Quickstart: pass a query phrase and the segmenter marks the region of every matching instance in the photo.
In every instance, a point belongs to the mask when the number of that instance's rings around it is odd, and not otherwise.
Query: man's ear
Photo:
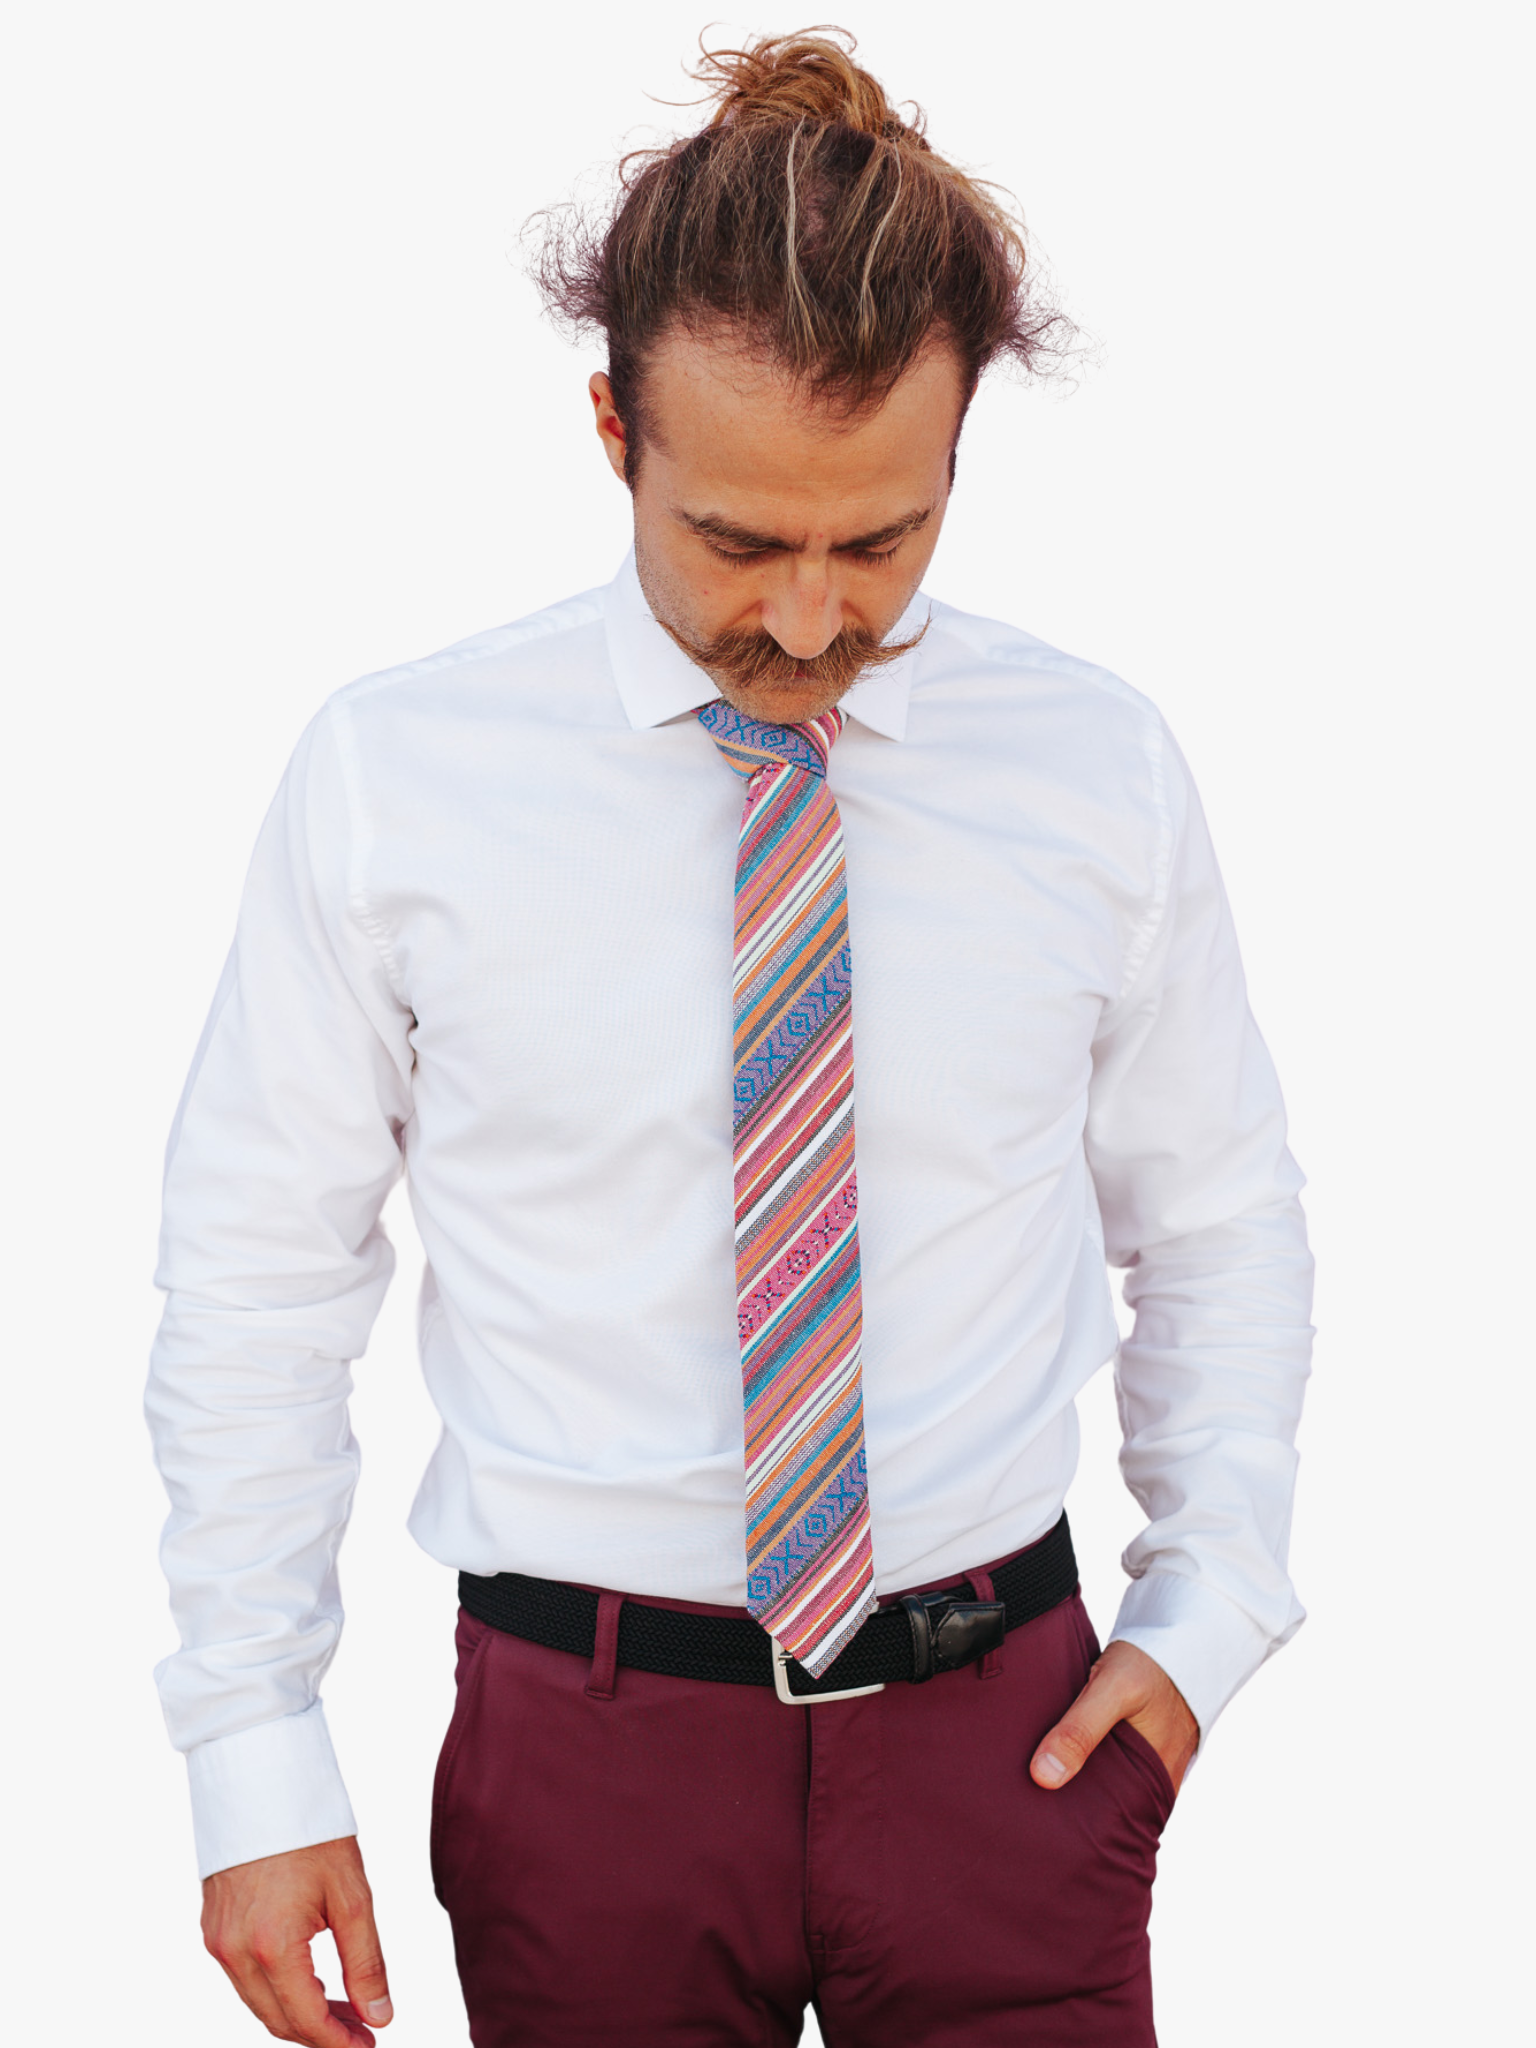
[[[621,481],[626,481],[626,463],[627,441],[625,426],[615,406],[610,381],[605,372],[593,373],[589,381],[588,390],[594,409],[596,430],[611,466]]]

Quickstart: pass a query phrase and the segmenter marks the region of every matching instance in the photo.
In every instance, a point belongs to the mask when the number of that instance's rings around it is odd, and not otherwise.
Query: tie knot
[[[758,720],[740,712],[720,698],[700,708],[697,715],[731,765],[743,776],[750,777],[769,765],[788,765],[824,778],[831,748],[844,724],[844,713],[836,707],[805,723],[786,725]]]

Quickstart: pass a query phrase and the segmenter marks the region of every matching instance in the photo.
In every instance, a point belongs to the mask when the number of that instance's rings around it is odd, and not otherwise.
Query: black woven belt
[[[1047,1612],[1073,1593],[1079,1577],[1065,1513],[1047,1535],[995,1569],[992,1601],[968,1600],[964,1584],[941,1592],[906,1596],[872,1614],[818,1682],[813,1680],[748,1616],[701,1616],[626,1600],[618,1615],[617,1664],[664,1675],[727,1683],[777,1686],[782,1697],[808,1700],[898,1681],[917,1682],[974,1661],[1002,1642],[1003,1634]],[[459,1592],[462,1608],[484,1623],[518,1637],[589,1659],[594,1654],[599,1594],[569,1585],[514,1573],[485,1577],[460,1573]]]

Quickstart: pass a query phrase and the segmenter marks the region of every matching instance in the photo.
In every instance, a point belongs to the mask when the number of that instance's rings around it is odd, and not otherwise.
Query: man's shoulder
[[[332,693],[325,711],[348,722],[409,718],[415,713],[438,716],[522,697],[530,709],[550,701],[546,688],[552,670],[562,670],[567,684],[584,670],[598,683],[606,673],[602,639],[606,590],[598,586],[513,621],[467,637],[433,653],[361,676]]]
[[[956,744],[982,750],[1000,760],[1026,760],[1050,771],[1112,792],[1129,782],[1146,787],[1160,804],[1169,742],[1164,721],[1155,704],[1110,669],[1065,651],[1015,625],[935,601],[914,679],[912,730],[953,739]]]
[[[936,693],[963,686],[966,675],[972,672],[1023,698],[1058,697],[1079,699],[1086,705],[1118,708],[1134,723],[1160,719],[1153,702],[1108,668],[1065,651],[1018,626],[933,599],[931,609],[931,625],[921,673],[921,686]]]

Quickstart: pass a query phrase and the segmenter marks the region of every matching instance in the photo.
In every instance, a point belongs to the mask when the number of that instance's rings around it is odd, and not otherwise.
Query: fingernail
[[[1036,1771],[1054,1782],[1059,1782],[1066,1777],[1066,1768],[1056,1756],[1049,1752],[1043,1752],[1036,1758]]]
[[[386,1996],[369,2003],[366,2007],[366,2018],[377,2024],[385,2024],[392,2019],[392,2001]]]

